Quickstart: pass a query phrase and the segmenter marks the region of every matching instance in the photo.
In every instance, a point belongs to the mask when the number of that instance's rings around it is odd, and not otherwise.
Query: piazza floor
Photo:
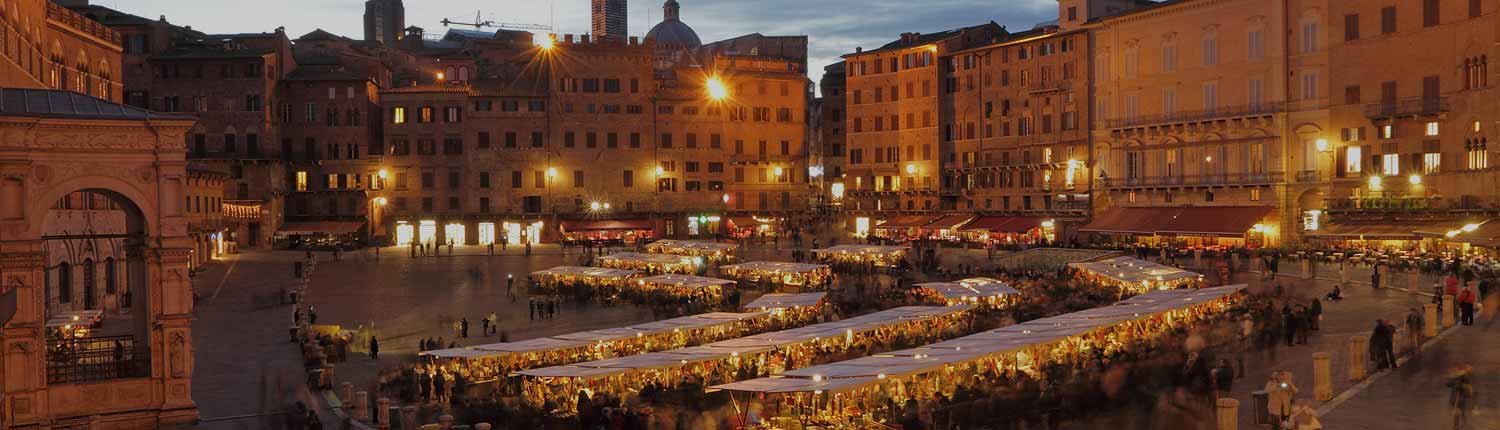
[[[499,342],[498,336],[482,337],[480,319],[492,312],[500,318],[500,328],[513,340],[633,324],[654,319],[645,307],[564,304],[556,319],[530,320],[522,279],[533,271],[578,262],[582,255],[543,245],[527,257],[515,246],[494,257],[483,247],[460,247],[451,255],[410,258],[406,248],[384,248],[377,259],[374,250],[346,253],[336,262],[331,254],[321,253],[305,303],[315,308],[319,324],[373,325],[380,330],[380,361],[361,354],[335,366],[336,380],[354,382],[356,390],[368,387],[379,369],[411,361],[419,339],[439,337],[463,345]],[[278,428],[283,419],[278,412],[297,401],[318,404],[305,388],[298,350],[288,339],[292,307],[277,300],[284,286],[292,285],[293,263],[305,255],[301,252],[244,252],[209,267],[194,278],[198,314],[193,326],[196,355],[194,394],[206,429],[245,429]],[[1313,334],[1308,345],[1279,348],[1276,354],[1252,354],[1245,357],[1246,375],[1236,382],[1232,396],[1241,400],[1240,427],[1255,429],[1249,393],[1258,390],[1273,369],[1291,370],[1310,396],[1313,351],[1332,351],[1334,375],[1342,375],[1344,346],[1350,336],[1367,336],[1375,318],[1398,318],[1408,307],[1426,302],[1428,297],[1391,289],[1373,290],[1365,284],[1348,287],[1344,302],[1326,304],[1322,330]],[[1398,428],[1357,411],[1384,410],[1418,396],[1427,413],[1409,418],[1408,424],[1429,424],[1439,419],[1447,393],[1442,384],[1444,368],[1461,359],[1481,370],[1479,382],[1494,382],[1499,358],[1492,347],[1475,356],[1470,345],[1485,345],[1491,336],[1472,334],[1487,330],[1484,323],[1440,340],[1428,356],[1398,373],[1377,379],[1324,417],[1328,424],[1341,423],[1337,428]],[[1357,282],[1369,279],[1367,268],[1353,267],[1343,276],[1336,265],[1318,265],[1316,280],[1303,279],[1300,265],[1283,263],[1280,283],[1287,294],[1307,298],[1324,293],[1342,276]],[[1085,422],[1065,423],[1061,428],[1086,428],[1153,423],[1158,412],[1144,410],[1098,417]],[[742,253],[742,260],[791,260],[787,243],[779,249],[756,245]],[[472,338],[456,340],[451,322],[468,317]],[[947,259],[968,262],[983,258],[983,252],[944,251]],[[1274,288],[1255,274],[1242,274],[1235,279],[1262,288]],[[505,274],[517,278],[514,300],[506,295]],[[1480,406],[1494,417],[1497,403],[1492,396]],[[1335,376],[1335,394],[1355,385]],[[1198,422],[1212,429],[1211,420],[1189,416],[1178,422]],[[1406,278],[1388,275],[1387,282],[1405,288]],[[325,424],[336,418],[324,411]],[[1476,383],[1485,399],[1484,384]]]

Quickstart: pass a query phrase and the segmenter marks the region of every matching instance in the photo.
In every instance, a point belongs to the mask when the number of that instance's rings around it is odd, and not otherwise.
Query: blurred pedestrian
[[[378,359],[379,350],[379,346],[377,338],[371,335],[369,343],[369,353],[371,359]]]
[[[1446,385],[1450,390],[1450,412],[1453,418],[1453,430],[1467,430],[1469,426],[1469,416],[1473,413],[1474,399],[1474,390],[1471,379],[1472,367],[1467,364],[1460,364],[1456,368]]]
[[[1461,324],[1472,326],[1473,324],[1477,298],[1473,289],[1469,287],[1465,287],[1461,291],[1457,298],[1459,306],[1461,318]]]

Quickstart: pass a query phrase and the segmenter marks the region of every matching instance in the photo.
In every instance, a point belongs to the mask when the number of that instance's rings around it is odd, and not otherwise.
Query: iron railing
[[[1367,104],[1365,108],[1365,116],[1372,119],[1409,116],[1432,116],[1450,111],[1451,107],[1447,97],[1419,97],[1399,100],[1385,101]]]
[[[1270,172],[1266,173],[1235,173],[1207,175],[1160,176],[1150,177],[1122,178],[1124,179],[1111,178],[1103,180],[1103,186],[1109,188],[1188,186],[1252,185],[1281,183],[1285,176],[1283,172]]]
[[[105,336],[95,337],[49,340],[47,346],[47,380],[49,384],[66,384],[115,379],[145,377],[150,376],[150,355],[144,350],[136,350],[134,336]]]
[[[1232,106],[1217,107],[1210,109],[1187,111],[1179,111],[1168,114],[1144,115],[1139,115],[1127,118],[1111,119],[1103,121],[1106,127],[1111,129],[1150,125],[1189,122],[1213,119],[1222,119],[1251,116],[1265,115],[1284,112],[1288,109],[1288,104],[1284,102],[1265,102]]]

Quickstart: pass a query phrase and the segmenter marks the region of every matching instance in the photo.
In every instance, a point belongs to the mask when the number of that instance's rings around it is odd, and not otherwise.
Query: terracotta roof
[[[393,88],[382,90],[380,94],[401,94],[424,93],[462,93],[466,94],[470,92],[470,87],[467,85],[452,85],[444,83],[428,84]]]
[[[60,90],[0,88],[0,116],[22,116],[27,117],[126,120],[170,119],[185,120],[192,120],[196,118],[190,115],[160,113],[108,101],[73,92]]]
[[[1272,212],[1274,208],[1267,206],[1188,206],[1184,207],[1150,207],[1118,208],[1097,216],[1079,231],[1108,233],[1142,234],[1147,235],[1164,234],[1198,236],[1242,236]]]
[[[225,49],[213,47],[189,47],[179,48],[153,57],[153,59],[162,60],[195,59],[244,59],[261,58],[274,52],[270,49]]]
[[[360,76],[341,69],[335,69],[300,66],[284,79],[290,81],[362,81],[369,79],[366,77]]]

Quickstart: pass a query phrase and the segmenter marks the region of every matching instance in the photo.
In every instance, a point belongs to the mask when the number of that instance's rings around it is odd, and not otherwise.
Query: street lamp
[[[1413,174],[1407,179],[1411,185],[1421,185],[1423,180],[1422,176],[1418,174]]]
[[[916,172],[916,166],[913,164],[910,164],[906,165],[905,170],[907,174],[915,174]]]
[[[597,201],[594,201],[590,203],[590,210],[593,211],[599,211],[601,208],[601,203]]]
[[[556,177],[557,173],[557,169],[554,167],[548,167],[546,171],[546,175],[548,178],[552,178]]]
[[[1371,175],[1368,180],[1368,187],[1373,191],[1378,191],[1382,189],[1382,182],[1383,178],[1379,175]]]
[[[374,199],[374,203],[378,206],[383,206],[387,205],[388,202],[386,197],[378,197]]]
[[[778,177],[782,176],[784,172],[782,167],[780,166],[774,166],[773,171],[774,175]]]
[[[1321,152],[1325,152],[1329,151],[1329,141],[1325,138],[1320,138],[1315,141],[1315,146],[1317,151]]]
[[[727,192],[722,195],[722,201],[727,205],[730,201],[730,196]]]

